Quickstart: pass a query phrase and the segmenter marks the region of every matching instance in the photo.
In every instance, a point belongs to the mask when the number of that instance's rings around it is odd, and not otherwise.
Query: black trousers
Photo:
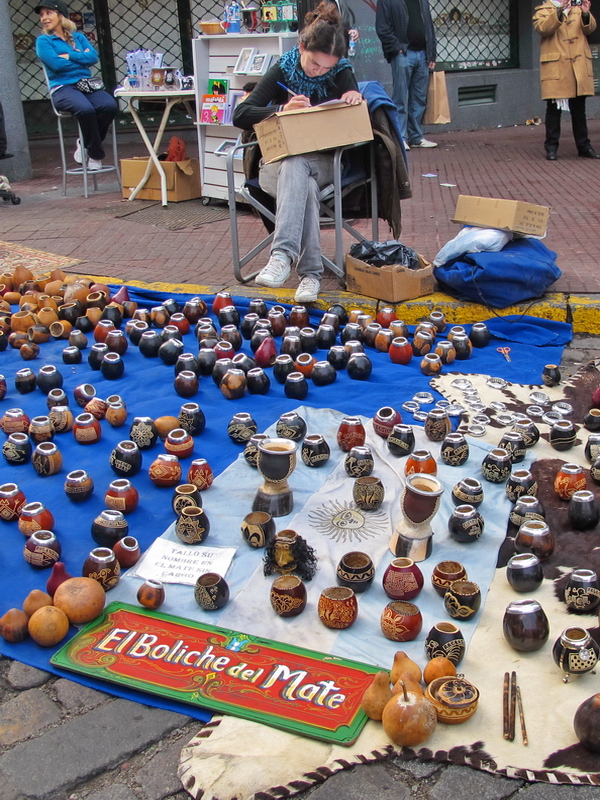
[[[587,96],[578,96],[568,100],[571,116],[573,135],[578,152],[582,152],[592,146],[588,134],[585,105]],[[545,147],[548,152],[555,151],[558,147],[561,129],[561,111],[554,101],[548,100],[547,102],[545,119],[546,131]]]

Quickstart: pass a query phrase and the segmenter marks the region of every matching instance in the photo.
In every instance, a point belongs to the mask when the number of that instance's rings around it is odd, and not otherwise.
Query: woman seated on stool
[[[355,106],[362,101],[351,65],[344,57],[346,46],[344,30],[336,6],[329,2],[321,2],[317,8],[305,16],[306,26],[299,34],[299,45],[282,56],[260,81],[248,98],[238,104],[233,116],[234,125],[246,130],[279,110],[296,110],[337,98]],[[292,156],[260,167],[259,182],[262,189],[277,200],[275,228],[269,261],[256,277],[256,284],[273,288],[281,287],[289,277],[293,263],[301,280],[294,299],[298,304],[317,301],[322,270],[319,217],[319,190],[333,181],[333,151]]]
[[[84,34],[77,31],[75,23],[70,20],[67,5],[61,0],[46,0],[34,9],[39,14],[43,33],[36,40],[36,53],[46,68],[53,105],[59,111],[71,112],[78,120],[83,136],[83,145],[78,138],[73,160],[79,163],[83,162],[85,148],[88,157],[87,170],[100,171],[105,153],[102,144],[117,113],[117,103],[111,95],[102,89],[88,92],[81,91],[77,86],[79,80],[92,78],[89,66],[98,62],[98,55]]]

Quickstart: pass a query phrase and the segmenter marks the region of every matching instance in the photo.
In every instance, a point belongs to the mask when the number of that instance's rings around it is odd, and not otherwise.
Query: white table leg
[[[128,106],[131,114],[149,153],[150,157],[146,170],[142,179],[132,192],[128,199],[132,202],[147,182],[153,163],[159,175],[161,184],[161,203],[164,208],[168,205],[167,194],[166,175],[157,154],[167,123],[171,108],[176,104],[181,101],[181,98],[175,97],[167,100],[159,128],[153,145],[147,135],[137,111],[133,105],[133,98],[128,98]]]

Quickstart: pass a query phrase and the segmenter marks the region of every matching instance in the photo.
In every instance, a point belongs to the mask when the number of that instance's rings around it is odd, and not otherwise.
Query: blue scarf
[[[340,59],[328,72],[323,75],[315,77],[310,77],[306,75],[300,64],[300,55],[299,46],[285,53],[279,60],[279,65],[286,79],[286,85],[294,91],[307,97],[316,97],[319,102],[326,99],[335,76],[344,69],[348,68],[352,69],[350,62],[345,58]]]

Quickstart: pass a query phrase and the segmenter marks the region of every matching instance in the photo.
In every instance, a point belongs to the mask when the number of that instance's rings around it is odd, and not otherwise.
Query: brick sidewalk
[[[546,244],[558,253],[558,263],[564,274],[552,289],[567,293],[600,293],[598,232],[600,220],[600,201],[597,189],[600,176],[600,162],[578,158],[566,128],[558,162],[549,164],[543,156],[543,128],[522,126],[492,130],[452,132],[432,136],[439,144],[439,148],[409,152],[413,199],[403,202],[403,242],[430,258],[458,231],[458,226],[450,221],[458,193],[519,199],[553,207]],[[228,220],[206,224],[199,228],[170,231],[94,212],[97,208],[116,203],[120,198],[110,174],[101,177],[101,189],[86,200],[81,196],[81,183],[71,177],[67,198],[60,196],[57,143],[52,141],[34,141],[31,145],[35,179],[13,186],[24,202],[18,207],[5,204],[0,214],[0,238],[79,259],[85,263],[76,270],[128,280],[157,281],[223,286],[233,283]],[[254,217],[246,216],[241,220],[240,238],[250,246],[263,236],[263,227]],[[144,154],[143,146],[132,136],[119,145],[122,158]],[[590,134],[600,150],[600,120],[590,121]],[[323,250],[332,254],[332,231],[323,231]],[[337,281],[329,274],[323,284],[323,289],[337,289]],[[195,147],[194,131],[184,132],[192,155]],[[387,226],[381,222],[380,239],[388,237]]]
[[[197,720],[121,700],[0,656],[0,777],[0,800],[73,800],[191,800],[176,776],[181,749],[201,727]],[[432,135],[441,145],[434,150],[412,151],[410,162],[414,198],[404,204],[404,241],[429,257],[458,230],[450,221],[458,192],[516,198],[553,206],[547,245],[557,251],[564,275],[554,288],[564,292],[600,292],[596,275],[599,204],[597,189],[600,163],[576,158],[574,146],[564,144],[557,164],[544,161],[540,128],[518,128]],[[23,202],[20,206],[3,205],[0,215],[0,238],[84,260],[70,271],[84,271],[127,280],[187,282],[226,286],[232,283],[227,221],[173,232],[111,217],[93,210],[119,201],[114,186],[104,178],[100,193],[86,200],[79,196],[80,188],[73,180],[68,198],[60,197],[57,144],[36,141],[32,146],[35,168],[35,180],[14,185]],[[554,786],[511,780],[462,767],[397,759],[344,772],[299,796],[303,800],[410,800],[505,800],[600,800],[600,787]],[[568,374],[597,354],[596,339],[572,342],[560,367]],[[262,228],[251,217],[243,218],[243,235],[249,243],[262,236]],[[121,156],[143,155],[140,145],[122,142]],[[593,137],[600,140],[600,121],[590,124]],[[84,741],[87,751],[80,757],[70,757]],[[336,288],[336,281],[329,278],[323,288]],[[438,178],[422,178],[423,173],[437,173]],[[458,187],[441,187],[440,183],[456,183]]]

